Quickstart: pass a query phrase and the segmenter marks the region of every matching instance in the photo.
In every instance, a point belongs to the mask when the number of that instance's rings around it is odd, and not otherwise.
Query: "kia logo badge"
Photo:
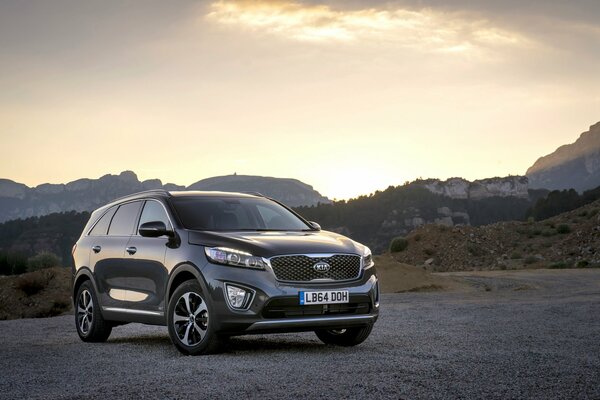
[[[319,262],[315,264],[314,263],[313,269],[318,272],[328,272],[331,268],[331,266],[327,263],[323,262]]]

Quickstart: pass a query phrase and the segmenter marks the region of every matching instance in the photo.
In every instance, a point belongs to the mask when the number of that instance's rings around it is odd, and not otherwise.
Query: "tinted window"
[[[111,220],[117,208],[116,207],[112,207],[105,213],[95,225],[94,228],[90,231],[89,235],[96,236],[102,235],[106,235]]]
[[[129,203],[119,206],[119,207],[113,218],[109,228],[109,235],[122,236],[132,235],[135,223],[142,201],[138,201],[136,202]]]
[[[202,197],[176,197],[171,200],[183,224],[187,229],[204,230],[285,230],[298,231],[311,229],[304,222],[286,208],[271,200],[259,198],[224,198]]]
[[[138,227],[144,223],[148,222],[159,221],[163,222],[168,229],[172,229],[170,223],[164,207],[156,201],[146,201],[141,215]]]

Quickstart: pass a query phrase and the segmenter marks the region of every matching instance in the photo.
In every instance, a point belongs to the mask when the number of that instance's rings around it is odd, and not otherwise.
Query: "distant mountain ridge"
[[[330,202],[329,199],[313,189],[313,187],[296,179],[289,179],[269,177],[241,175],[233,175],[214,177],[201,180],[189,186],[186,190],[215,191],[229,191],[258,192],[264,195],[278,200],[291,207],[315,205],[319,203],[325,204]]]
[[[15,219],[46,215],[51,213],[73,211],[90,211],[112,200],[132,193],[154,189],[161,189],[174,191],[181,190],[251,191],[259,192],[291,206],[314,205],[330,201],[310,186],[295,179],[278,178],[255,176],[232,175],[211,178],[199,181],[187,187],[171,183],[163,184],[158,178],[141,181],[133,171],[124,171],[117,175],[108,174],[96,179],[80,179],[64,184],[51,184],[47,183],[32,187],[7,179],[0,179],[0,222]]]
[[[589,130],[583,133],[574,143],[561,146],[555,152],[540,158],[527,170],[526,174],[532,188],[543,188],[553,190],[559,190],[572,188],[580,192],[600,186],[600,122],[591,126]]]

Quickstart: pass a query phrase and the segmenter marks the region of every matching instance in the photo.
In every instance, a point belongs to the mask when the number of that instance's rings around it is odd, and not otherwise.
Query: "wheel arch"
[[[194,279],[199,283],[203,290],[208,296],[208,287],[204,278],[202,274],[199,270],[194,264],[188,263],[182,263],[175,268],[171,274],[167,286],[166,295],[167,305],[170,300],[174,291],[179,286],[185,281]]]
[[[92,284],[96,293],[98,292],[95,280],[92,272],[86,267],[81,267],[78,271],[73,280],[72,295],[73,304],[74,304],[79,288],[84,282],[89,280]]]

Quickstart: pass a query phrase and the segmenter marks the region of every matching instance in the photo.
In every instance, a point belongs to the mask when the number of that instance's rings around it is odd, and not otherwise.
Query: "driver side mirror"
[[[152,222],[147,222],[143,224],[139,227],[139,234],[143,237],[151,237],[155,238],[157,237],[164,236],[173,237],[175,232],[168,230],[164,222],[160,221],[150,221]]]
[[[321,230],[321,226],[317,223],[313,221],[310,221],[308,222],[311,228],[315,230],[319,231]]]

